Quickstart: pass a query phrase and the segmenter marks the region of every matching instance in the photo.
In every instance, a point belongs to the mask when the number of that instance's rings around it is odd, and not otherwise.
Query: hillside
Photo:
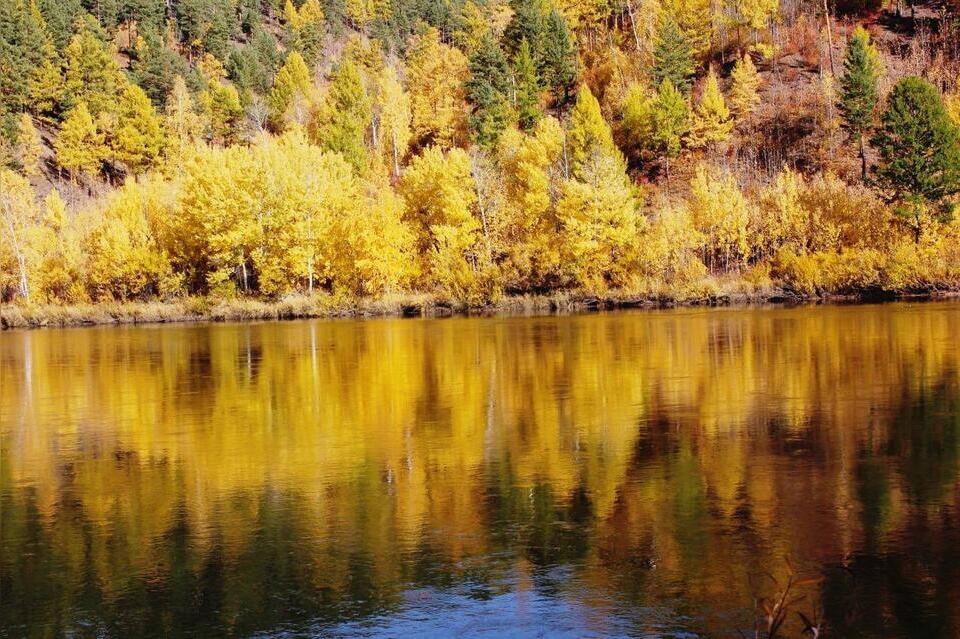
[[[681,299],[785,290],[795,295],[897,293],[952,289],[960,285],[960,225],[954,222],[960,188],[960,12],[955,3],[892,6],[848,0],[833,5],[792,0],[466,0],[304,0],[10,0],[0,10],[0,301],[22,305],[171,300],[189,296],[277,300],[300,294],[375,299],[406,292],[474,306],[518,294],[562,292]]]

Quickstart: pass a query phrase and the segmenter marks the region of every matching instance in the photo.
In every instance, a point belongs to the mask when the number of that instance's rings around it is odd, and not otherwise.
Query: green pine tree
[[[547,17],[544,36],[542,68],[542,75],[557,107],[563,107],[568,104],[572,96],[578,73],[578,62],[576,46],[569,28],[564,18],[555,8]]]
[[[333,72],[328,93],[319,111],[313,128],[314,138],[321,147],[329,151],[338,152],[359,172],[365,168],[367,163],[366,135],[372,121],[372,105],[358,68],[349,58],[345,58]]]
[[[690,110],[686,98],[668,79],[664,79],[659,87],[657,96],[652,106],[652,116],[653,124],[651,128],[654,149],[665,158],[668,174],[671,159],[679,154],[683,138],[689,130],[690,124]]]
[[[541,116],[540,105],[540,95],[541,89],[536,67],[529,43],[524,39],[514,60],[514,75],[516,87],[516,106],[520,128],[527,130],[532,129]]]
[[[918,77],[908,77],[899,81],[888,98],[888,104],[881,120],[881,126],[870,142],[879,152],[879,163],[874,167],[875,185],[887,201],[896,205],[896,212],[910,222],[918,241],[926,218],[931,216],[947,220],[951,212],[949,198],[960,192],[960,130],[949,118],[938,91],[932,84]]]
[[[692,87],[695,65],[692,47],[675,20],[669,14],[662,17],[655,41],[654,54],[654,62],[652,73],[656,86],[660,86],[664,80],[668,80],[673,86],[687,96]]]
[[[527,41],[533,56],[538,59],[542,56],[545,35],[547,15],[543,0],[511,0],[509,4],[514,13],[503,34],[503,46],[507,54],[513,57],[517,56],[523,41]]]
[[[849,40],[844,63],[844,70],[840,80],[838,107],[843,119],[843,126],[858,139],[863,180],[867,179],[867,165],[865,145],[865,135],[872,125],[878,98],[877,85],[880,73],[877,51],[870,41],[869,35],[863,28],[858,26]]]
[[[485,146],[490,146],[496,143],[500,134],[508,125],[512,117],[508,96],[510,89],[509,69],[506,58],[498,43],[487,34],[470,56],[468,66],[471,75],[465,84],[467,99],[471,106],[469,122],[475,143]]]

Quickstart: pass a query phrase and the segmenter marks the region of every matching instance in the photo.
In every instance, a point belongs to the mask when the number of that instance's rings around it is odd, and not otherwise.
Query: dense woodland
[[[566,291],[692,298],[780,289],[802,294],[926,291],[960,286],[960,222],[954,222],[960,190],[960,3],[883,5],[871,0],[304,0],[2,0],[0,12],[0,299],[23,304],[169,299],[186,295],[277,299],[296,294],[334,294],[356,299],[417,291],[460,303],[483,304],[509,295]]]

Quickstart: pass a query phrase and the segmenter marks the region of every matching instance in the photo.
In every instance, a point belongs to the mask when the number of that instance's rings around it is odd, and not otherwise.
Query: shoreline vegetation
[[[222,299],[191,297],[168,300],[117,302],[64,305],[52,304],[18,305],[11,304],[0,306],[0,330],[160,324],[208,322],[278,321],[308,319],[440,318],[456,316],[523,316],[635,309],[653,310],[675,308],[864,303],[911,300],[928,301],[951,299],[960,296],[960,288],[900,293],[881,291],[863,291],[853,294],[804,295],[776,288],[765,288],[761,290],[727,290],[699,296],[681,296],[666,294],[614,292],[598,295],[583,291],[566,291],[550,294],[509,296],[481,305],[472,305],[450,301],[427,294],[408,293],[385,296],[381,298],[349,299],[324,294],[291,296],[273,301],[250,298]]]
[[[816,3],[793,0],[658,0],[630,3],[506,0],[451,2],[444,11],[412,0],[340,6],[321,0],[139,0],[135,2],[4,0],[0,3],[0,318],[4,327],[348,316],[400,316],[568,311],[614,308],[890,298],[919,292],[960,290],[960,0],[913,6],[909,18],[878,2],[840,2],[831,17]]]

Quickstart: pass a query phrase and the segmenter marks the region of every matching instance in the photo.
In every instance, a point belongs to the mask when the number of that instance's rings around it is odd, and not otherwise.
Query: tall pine
[[[887,201],[896,205],[895,211],[910,222],[919,241],[924,219],[931,215],[944,219],[950,215],[949,198],[960,192],[960,130],[949,118],[938,90],[930,83],[918,77],[908,77],[899,81],[890,94],[886,110],[881,118],[881,126],[870,141],[880,154],[879,163],[874,168],[875,184]]]
[[[880,76],[880,69],[877,52],[870,40],[869,34],[862,27],[858,26],[849,40],[844,62],[844,70],[840,80],[838,107],[843,119],[843,124],[850,134],[858,139],[861,162],[862,177],[865,181],[867,177],[867,164],[865,144],[865,135],[872,126],[878,98],[877,84]]]
[[[654,62],[652,73],[656,85],[660,86],[664,80],[668,80],[673,86],[685,95],[689,94],[693,81],[695,66],[692,46],[675,20],[669,15],[663,15],[661,20],[655,41],[654,54]]]
[[[510,90],[510,75],[506,58],[498,43],[488,35],[483,38],[474,52],[470,56],[468,66],[471,75],[465,84],[467,99],[471,106],[469,121],[474,141],[483,146],[491,146],[495,144],[500,134],[508,125],[512,117],[508,95]]]
[[[568,104],[573,94],[578,72],[577,48],[570,30],[564,18],[555,8],[547,17],[544,36],[542,68],[542,74],[554,100],[555,105],[562,108]]]

